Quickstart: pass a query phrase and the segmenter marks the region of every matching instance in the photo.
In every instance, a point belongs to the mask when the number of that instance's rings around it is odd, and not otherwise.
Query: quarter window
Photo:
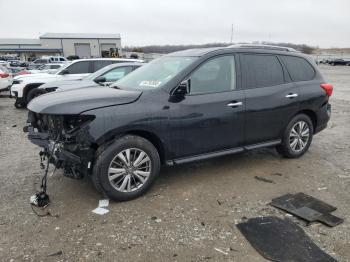
[[[245,89],[272,86],[280,85],[284,83],[284,76],[282,67],[277,57],[273,55],[261,55],[249,54],[245,54],[241,56],[242,76],[242,84]]]
[[[289,73],[292,80],[296,82],[301,81],[308,81],[314,79],[315,73],[315,72],[312,66],[305,59],[300,57],[286,56],[281,56],[282,60],[286,67]]]
[[[190,77],[190,93],[192,94],[207,93],[229,91],[235,89],[235,63],[234,56],[221,56],[210,60],[201,65]]]

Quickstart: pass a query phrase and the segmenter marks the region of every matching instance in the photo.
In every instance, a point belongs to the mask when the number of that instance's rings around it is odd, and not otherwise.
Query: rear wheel
[[[151,142],[141,137],[128,135],[117,140],[103,151],[98,157],[95,164],[92,176],[92,180],[97,190],[103,192],[111,199],[119,201],[127,201],[138,197],[145,193],[152,185],[159,173],[160,169],[160,160],[158,152]]]
[[[289,158],[296,158],[302,156],[308,149],[312,141],[313,135],[313,125],[311,119],[307,115],[303,114],[299,114],[292,119],[288,125],[285,131],[282,139],[282,143],[276,147],[277,151],[283,156]]]

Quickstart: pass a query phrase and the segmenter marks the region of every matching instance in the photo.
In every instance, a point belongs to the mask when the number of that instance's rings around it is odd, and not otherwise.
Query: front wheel
[[[288,125],[285,131],[282,139],[282,143],[276,147],[277,151],[283,156],[287,158],[297,158],[303,155],[308,149],[312,141],[313,135],[313,125],[311,119],[307,115],[303,114],[299,114],[292,119]]]
[[[145,193],[152,185],[160,171],[160,158],[157,150],[151,142],[139,136],[127,135],[117,140],[106,148],[98,157],[95,164],[92,176],[92,180],[97,190],[106,194],[111,199],[119,201],[127,201],[138,197]]]

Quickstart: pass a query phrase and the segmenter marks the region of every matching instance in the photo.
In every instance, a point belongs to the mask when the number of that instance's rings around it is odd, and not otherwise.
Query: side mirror
[[[63,75],[69,74],[69,70],[67,69],[63,69],[65,70],[62,70],[60,74]]]
[[[100,76],[94,79],[96,80],[93,80],[97,83],[105,83],[106,82],[106,78],[104,76]]]
[[[188,80],[190,79],[186,80],[180,83],[178,87],[177,87],[173,93],[173,95],[178,96],[183,96],[189,93],[190,91],[190,80]]]

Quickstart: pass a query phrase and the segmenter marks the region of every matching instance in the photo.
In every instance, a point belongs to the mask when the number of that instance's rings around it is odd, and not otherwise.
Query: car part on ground
[[[342,219],[330,214],[332,212],[336,210],[336,207],[330,205],[324,202],[303,193],[298,193],[296,194],[287,194],[277,198],[272,199],[271,205],[292,214],[297,216],[309,222],[313,222],[317,221],[325,224],[328,226],[333,227],[343,222],[343,219]]]
[[[54,152],[53,162],[57,168],[62,168],[67,176],[78,178],[88,175],[93,178],[96,187],[115,200],[128,200],[140,195],[148,189],[157,175],[159,162],[163,165],[176,165],[245,151],[263,147],[275,147],[284,156],[293,158],[302,156],[309,148],[313,135],[326,128],[331,112],[329,100],[333,87],[325,82],[314,61],[309,57],[295,52],[236,47],[234,48],[215,48],[187,50],[166,55],[145,65],[118,81],[109,88],[89,88],[52,93],[36,98],[29,103],[28,135],[32,142],[44,148],[45,154],[49,154],[53,141],[57,142]],[[141,154],[147,163],[140,171],[133,163]],[[126,158],[127,154],[136,158],[121,165],[120,159]],[[111,165],[114,158],[119,166]],[[145,176],[138,177],[142,171]]]
[[[335,262],[335,259],[320,249],[305,233],[302,228],[287,218],[283,219],[271,216],[269,217],[262,217],[252,218],[236,225],[239,230],[252,246],[259,253],[266,259],[273,261],[288,261],[309,262],[314,261],[331,262]]]

